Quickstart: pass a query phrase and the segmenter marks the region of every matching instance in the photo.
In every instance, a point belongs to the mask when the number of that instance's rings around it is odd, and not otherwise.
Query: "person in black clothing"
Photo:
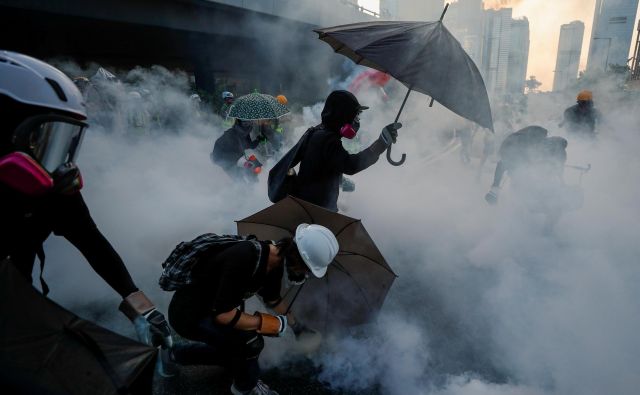
[[[546,227],[550,229],[558,220],[562,211],[576,205],[566,200],[577,198],[569,194],[574,192],[565,186],[563,176],[567,157],[566,150],[568,143],[566,139],[556,136],[547,137],[548,131],[540,126],[529,126],[509,135],[503,142],[499,150],[500,159],[497,165],[492,186],[484,198],[488,203],[493,205],[497,204],[500,188],[504,175],[508,174],[511,181],[512,189],[520,199],[524,200],[527,206],[531,211],[540,212],[546,215],[547,221]]]
[[[259,371],[258,357],[264,345],[263,336],[281,336],[289,325],[297,336],[306,328],[290,314],[286,315],[288,308],[280,296],[281,282],[285,273],[292,282],[302,282],[309,271],[316,277],[324,276],[329,265],[338,252],[338,242],[330,229],[317,225],[299,224],[294,238],[286,238],[275,243],[248,238],[224,236],[219,237],[234,240],[218,248],[208,248],[197,259],[190,272],[191,281],[175,291],[169,307],[169,319],[174,330],[184,338],[206,343],[223,363],[230,365],[234,381],[230,391],[235,395],[245,394],[258,395],[278,395],[259,380]],[[272,309],[277,315],[258,312],[252,315],[244,312],[244,301],[256,293],[261,297],[266,306]]]
[[[120,308],[134,323],[140,339],[150,344],[171,347],[171,333],[164,317],[147,297],[135,285],[121,258],[96,226],[79,191],[82,186],[80,173],[74,162],[87,124],[82,95],[72,81],[54,67],[31,57],[0,50],[0,167],[0,209],[2,221],[0,228],[0,260],[9,259],[30,282],[36,255],[43,270],[45,257],[42,245],[51,233],[65,237],[82,253],[92,267],[123,299]],[[40,279],[45,295],[49,290],[41,275]]]
[[[386,126],[377,140],[366,149],[356,154],[350,154],[343,148],[341,138],[354,138],[359,128],[359,114],[368,107],[362,106],[351,92],[339,90],[331,93],[326,100],[321,114],[323,123],[308,130],[296,147],[282,158],[270,173],[270,188],[272,188],[271,179],[277,180],[276,173],[286,173],[300,161],[299,172],[289,194],[333,211],[338,211],[337,202],[343,174],[353,175],[373,165],[388,146],[396,142],[397,130],[403,125],[395,123]]]
[[[566,126],[569,133],[574,136],[583,138],[592,139],[596,137],[596,125],[600,118],[598,110],[594,108],[593,95],[591,91],[585,90],[579,93],[577,97],[577,104],[574,105],[566,109],[564,113],[564,119],[560,126]]]
[[[252,180],[256,180],[254,171],[254,166],[245,157],[245,151],[248,149],[254,149],[260,144],[260,140],[251,141],[251,132],[253,129],[253,122],[236,119],[234,126],[227,130],[215,141],[213,150],[210,156],[212,161],[219,166],[233,179]]]

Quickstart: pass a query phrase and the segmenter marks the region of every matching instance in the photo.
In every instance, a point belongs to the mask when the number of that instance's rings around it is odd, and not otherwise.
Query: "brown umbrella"
[[[0,261],[0,343],[0,385],[9,393],[76,394],[150,394],[157,351],[153,348],[117,334],[76,316],[45,297],[34,289],[9,261]]]
[[[328,331],[363,324],[371,320],[381,308],[385,298],[396,276],[369,235],[360,220],[349,217],[330,211],[297,198],[290,196],[259,212],[237,222],[238,233],[242,235],[254,234],[260,239],[273,240],[293,236],[296,228],[300,223],[318,224],[326,227],[334,233],[339,243],[340,250],[322,279],[310,278],[295,303],[295,314],[305,323],[319,330]],[[288,292],[290,304],[293,292]]]

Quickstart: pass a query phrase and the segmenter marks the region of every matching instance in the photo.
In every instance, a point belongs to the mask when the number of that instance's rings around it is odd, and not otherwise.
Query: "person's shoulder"
[[[238,267],[251,268],[255,267],[256,260],[262,252],[262,246],[254,240],[246,240],[242,241],[239,241],[235,244],[222,252],[219,257],[226,261],[227,261]]]
[[[565,114],[572,114],[578,111],[578,104],[575,104],[565,109]]]

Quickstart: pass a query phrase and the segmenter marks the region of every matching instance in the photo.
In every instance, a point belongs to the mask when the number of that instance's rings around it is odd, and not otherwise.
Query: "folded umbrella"
[[[337,255],[323,278],[309,278],[295,301],[295,314],[302,322],[325,332],[367,323],[378,313],[396,276],[367,232],[360,220],[352,218],[330,211],[297,198],[290,196],[259,212],[237,222],[238,233],[242,235],[254,234],[260,239],[275,240],[285,237],[292,237],[299,223],[317,224],[325,226],[335,234],[340,247]],[[293,296],[288,301],[292,303]]]
[[[408,97],[412,90],[424,93],[455,113],[493,131],[493,124],[489,100],[485,85],[481,75],[475,64],[459,43],[443,24],[441,16],[440,21],[428,22],[379,21],[358,23],[313,30],[319,34],[319,38],[329,44],[336,52],[349,58],[357,64],[373,68],[392,76],[409,88],[396,118],[397,122]],[[390,146],[387,152],[387,158],[391,164],[399,165],[404,162],[406,155],[397,163],[390,158]]]

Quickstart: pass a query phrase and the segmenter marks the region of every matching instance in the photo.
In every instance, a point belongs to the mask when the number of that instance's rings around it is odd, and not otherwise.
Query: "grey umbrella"
[[[455,113],[486,128],[493,130],[493,124],[489,100],[484,82],[478,68],[459,43],[443,24],[441,18],[438,22],[423,22],[383,21],[358,23],[314,30],[319,34],[319,38],[329,44],[335,51],[349,58],[357,64],[367,66],[389,74],[409,88],[396,118],[397,122],[408,97],[412,90],[424,93]],[[406,155],[397,163],[390,158],[390,146],[387,152],[387,158],[393,165],[399,165],[404,162]]]

